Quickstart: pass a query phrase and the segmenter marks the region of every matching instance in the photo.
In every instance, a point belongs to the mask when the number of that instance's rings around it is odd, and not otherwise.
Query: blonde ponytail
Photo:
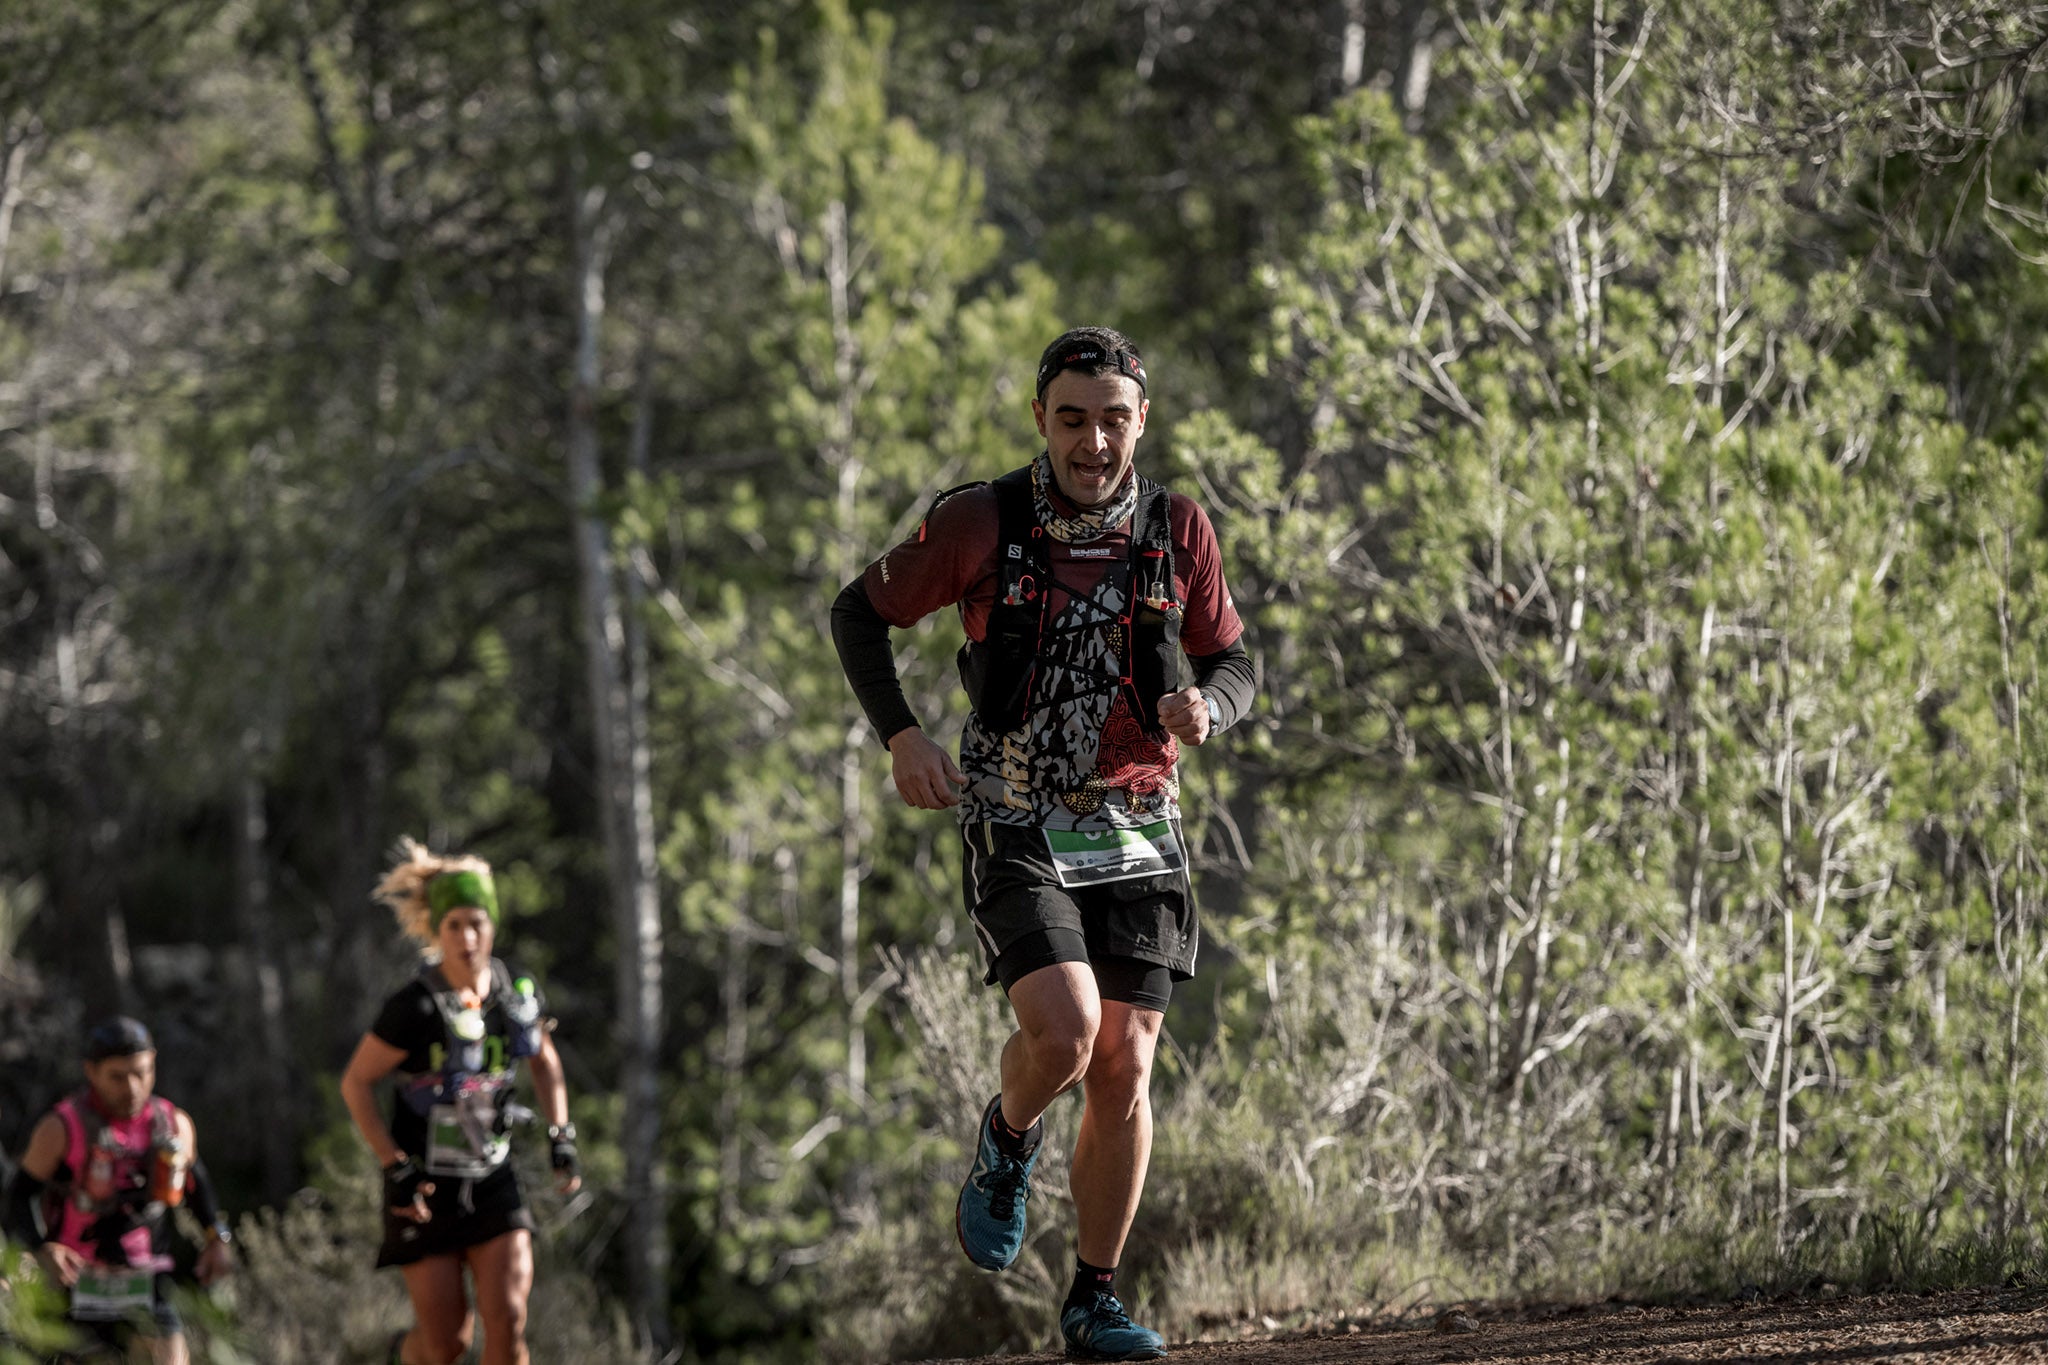
[[[428,888],[433,879],[448,872],[476,873],[488,885],[492,874],[488,862],[470,855],[436,855],[409,836],[401,837],[392,854],[396,861],[373,890],[373,898],[385,904],[392,912],[402,932],[425,949],[436,944],[437,917],[430,903]],[[487,908],[496,919],[495,897]]]

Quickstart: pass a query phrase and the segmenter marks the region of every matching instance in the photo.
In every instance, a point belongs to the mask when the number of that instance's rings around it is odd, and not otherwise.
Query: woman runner
[[[532,982],[493,957],[498,905],[490,867],[477,857],[438,856],[408,838],[373,895],[391,908],[405,934],[422,946],[424,961],[417,975],[386,1000],[343,1074],[340,1091],[360,1133],[383,1168],[384,1234],[376,1265],[401,1267],[414,1311],[414,1326],[393,1340],[390,1360],[398,1365],[449,1365],[465,1356],[474,1329],[464,1267],[474,1279],[475,1306],[484,1330],[483,1365],[529,1365],[524,1329],[533,1275],[532,1217],[509,1157],[512,1123],[533,1116],[512,1101],[513,1064],[524,1059],[548,1137],[559,1190],[566,1195],[581,1184],[560,1061]],[[373,1087],[394,1070],[402,1077],[389,1124],[378,1112]]]

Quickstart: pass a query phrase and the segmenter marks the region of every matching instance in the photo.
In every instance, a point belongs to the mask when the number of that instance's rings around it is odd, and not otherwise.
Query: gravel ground
[[[1849,1296],[1711,1306],[1647,1307],[1610,1303],[1509,1308],[1483,1305],[1444,1310],[1431,1317],[1348,1321],[1340,1331],[1174,1344],[1168,1361],[1192,1365],[1484,1365],[1544,1365],[1548,1362],[1594,1362],[1598,1365],[1663,1365],[1667,1362],[1800,1362],[1815,1365],[1871,1359],[1983,1363],[2048,1359],[2048,1288],[1953,1291],[1942,1294]],[[1005,1365],[1062,1360],[1057,1354],[1004,1357]]]

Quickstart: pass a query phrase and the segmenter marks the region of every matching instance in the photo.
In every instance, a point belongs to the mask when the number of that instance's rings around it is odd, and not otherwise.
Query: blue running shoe
[[[1164,1340],[1158,1333],[1133,1323],[1114,1293],[1097,1290],[1088,1303],[1068,1303],[1061,1313],[1061,1329],[1069,1357],[1087,1360],[1106,1361],[1152,1360],[1166,1357],[1167,1351]]]
[[[963,1250],[973,1263],[986,1270],[1001,1271],[1013,1263],[1023,1247],[1026,1231],[1026,1208],[1031,1170],[1040,1148],[1035,1139],[1028,1154],[1020,1158],[1004,1154],[995,1143],[990,1124],[1002,1099],[999,1094],[982,1112],[975,1164],[962,1188],[956,1208],[956,1231]]]

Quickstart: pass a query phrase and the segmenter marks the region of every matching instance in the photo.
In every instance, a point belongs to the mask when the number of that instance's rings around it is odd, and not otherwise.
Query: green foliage
[[[696,1225],[717,1230],[708,1273],[720,1281],[772,1285],[763,1303],[706,1301],[721,1334],[761,1333],[760,1313],[799,1317],[810,1291],[785,1277],[792,1258],[832,1257],[905,1200],[925,1201],[887,1177],[931,1142],[920,1130],[924,1089],[911,1051],[878,1011],[897,975],[877,954],[929,938],[935,918],[968,938],[932,860],[953,861],[950,833],[914,820],[880,783],[879,752],[841,679],[824,622],[831,600],[874,554],[909,532],[934,491],[1022,462],[1033,356],[1056,328],[1043,275],[997,268],[1001,236],[983,217],[980,177],[889,109],[889,22],[823,4],[808,45],[786,56],[772,35],[735,79],[728,174],[744,189],[755,254],[739,262],[760,291],[751,307],[756,403],[779,451],[776,474],[697,489],[646,487],[634,513],[649,530],[676,526],[670,501],[680,493],[690,530],[656,536],[648,547],[658,561],[680,563],[706,539],[746,543],[736,579],[679,577],[654,620],[688,659],[666,704],[691,716],[693,789],[674,805],[663,860],[686,888],[680,914],[705,949],[700,967],[717,1008],[692,1020],[707,1045],[681,1065],[676,1123],[694,1134],[679,1192]],[[944,723],[956,629],[905,640],[901,655],[911,702],[935,729]]]
[[[1416,137],[1388,98],[1370,91],[1305,126],[1327,207],[1297,259],[1269,272],[1277,325],[1269,364],[1294,380],[1314,422],[1305,446],[1284,456],[1217,424],[1184,453],[1226,507],[1227,547],[1269,666],[1268,792],[1254,908],[1287,998],[1394,1001],[1398,1010],[1349,1020],[1311,1009],[1267,1045],[1372,1046],[1364,1077],[1409,1054],[1429,1064],[1387,1090],[1403,1111],[1337,1143],[1397,1207],[1431,1215],[1524,1284],[1548,1283],[1597,1226],[1623,1239],[1674,1226],[1685,1169],[1733,1169],[1707,1203],[1726,1224],[1762,1223],[1777,1253],[1916,1189],[1946,1200],[1957,1154],[1948,1076],[1914,1011],[1944,1010],[1897,954],[1942,907],[1958,866],[1928,867],[1918,804],[1963,788],[1927,768],[1927,698],[2010,673],[1970,663],[1908,623],[1958,611],[2011,647],[2018,638],[1996,594],[1947,576],[1955,492],[1985,465],[1941,391],[1914,366],[1918,335],[1855,273],[1818,268],[1795,247],[1806,211],[1794,168],[1722,154],[1755,131],[1728,118],[1725,90],[1772,83],[1772,51],[1714,45],[1725,16],[1617,29],[1585,7],[1504,8],[1468,24],[1452,63],[1461,97]],[[1949,925],[2024,955],[2036,918],[2023,890],[2000,926]],[[2037,515],[2039,486],[2005,486],[2013,523]],[[2028,1067],[2008,1045],[2007,1092]],[[2028,997],[2014,956],[2011,1006]]]
[[[73,1341],[73,1331],[63,1320],[66,1305],[60,1291],[35,1269],[30,1257],[15,1246],[0,1246],[0,1361],[7,1365],[30,1365]]]
[[[1132,1301],[1175,1336],[1488,1291],[1722,1293],[1744,1283],[1926,1286],[2030,1272],[2047,1146],[2040,705],[2048,314],[2030,73],[2039,17],[1987,2],[1873,28],[1865,7],[1728,0],[1642,13],[1605,3],[1231,7],[761,3],[696,15],[638,1],[90,4],[0,18],[0,991],[48,1036],[123,1004],[167,1025],[166,1076],[241,1208],[272,1138],[321,1192],[243,1220],[250,1265],[194,1339],[271,1361],[371,1353],[404,1312],[395,1279],[369,1272],[370,1176],[328,1080],[408,957],[363,895],[399,832],[490,856],[506,889],[508,954],[544,973],[590,1158],[587,1210],[547,1209],[536,1356],[613,1359],[623,1104],[611,1083],[614,969],[569,531],[581,512],[606,518],[644,632],[669,979],[661,1093],[675,1312],[696,1355],[850,1360],[1048,1346],[1070,1228],[1048,1215],[1018,1272],[994,1281],[961,1265],[945,1212],[1008,1024],[958,900],[951,826],[901,807],[837,669],[824,621],[834,594],[947,487],[1027,458],[1031,359],[1069,321],[1122,325],[1152,359],[1155,433],[1140,457],[1209,507],[1264,685],[1256,714],[1190,763],[1186,806],[1204,864],[1207,959],[1176,1005],[1157,1089],[1162,1136],[1129,1265]],[[562,484],[579,252],[606,263],[591,418],[610,493],[572,508]],[[959,714],[950,619],[896,636],[912,709],[940,735]],[[11,1124],[70,1079],[62,1058],[0,1052]],[[263,966],[277,969],[287,1075],[260,1081]],[[290,1117],[266,1135],[251,1094]]]

